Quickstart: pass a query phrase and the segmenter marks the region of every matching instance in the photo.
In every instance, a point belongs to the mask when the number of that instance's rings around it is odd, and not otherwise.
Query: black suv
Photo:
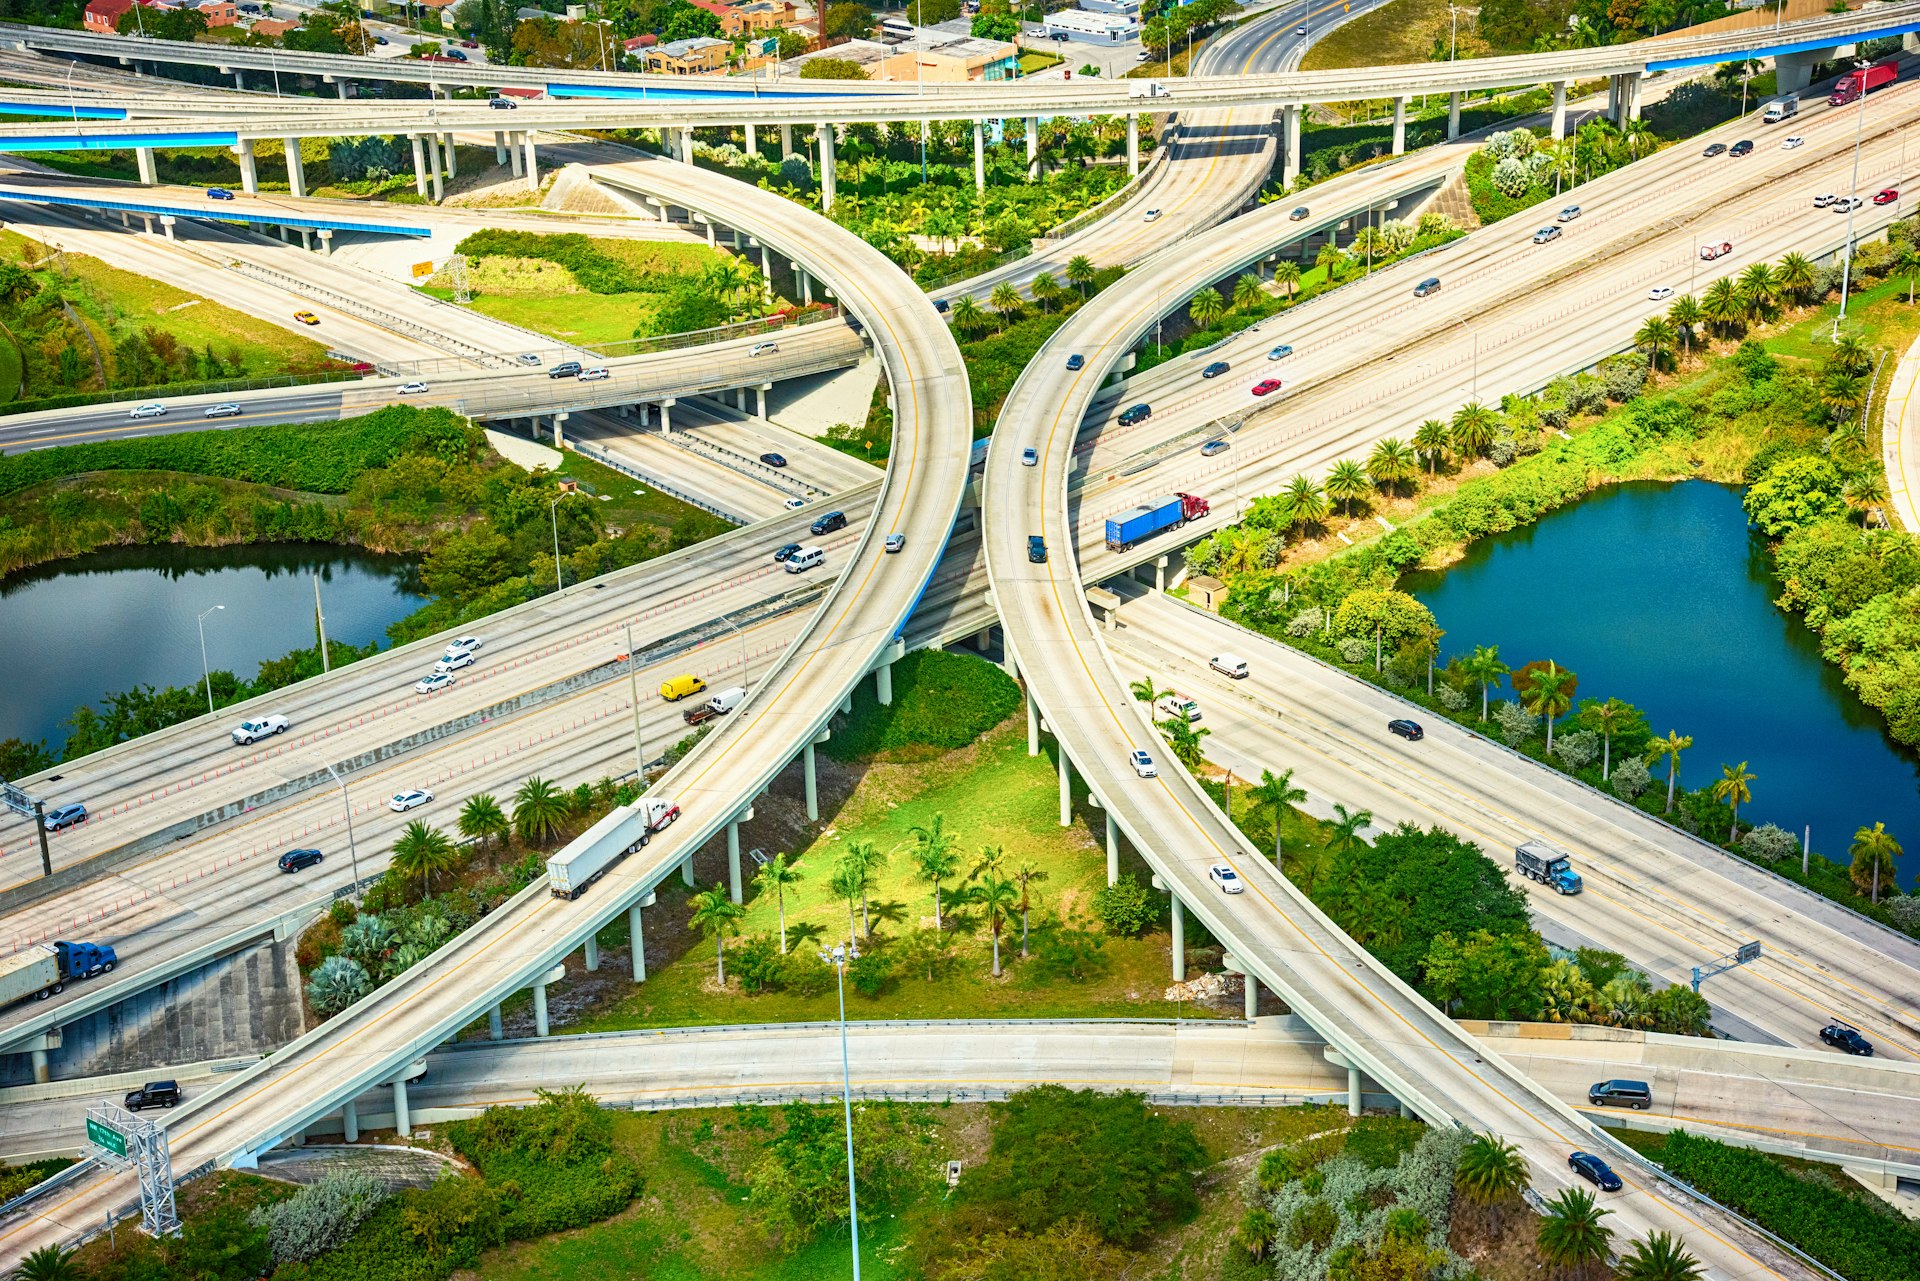
[[[129,1111],[138,1111],[148,1107],[175,1107],[181,1102],[181,1095],[177,1082],[170,1080],[148,1082],[124,1095],[123,1106]]]
[[[1589,1088],[1588,1097],[1590,1106],[1605,1106],[1626,1107],[1638,1110],[1646,1110],[1651,1105],[1651,1093],[1647,1082],[1621,1079],[1597,1082]]]
[[[1030,535],[1028,539],[1028,559],[1030,563],[1045,563],[1047,559],[1047,551],[1045,542],[1043,537],[1039,535]]]
[[[1151,416],[1152,411],[1150,405],[1143,402],[1132,406],[1120,413],[1117,420],[1120,426],[1130,426],[1145,420]]]
[[[1407,719],[1394,719],[1387,724],[1390,732],[1409,741],[1418,741],[1424,737],[1424,731],[1418,723]]]
[[[582,364],[578,361],[565,361],[553,367],[548,371],[550,379],[555,379],[575,377],[582,371]]]
[[[1835,1022],[1822,1028],[1820,1035],[1822,1041],[1852,1055],[1871,1057],[1874,1053],[1872,1044],[1856,1030],[1845,1024]]]
[[[1751,153],[1754,149],[1754,143],[1750,140],[1741,140],[1732,145],[1728,152],[1731,157],[1742,157]]]
[[[811,532],[815,535],[822,535],[845,528],[848,522],[843,512],[839,511],[833,511],[824,514],[814,521],[810,527]]]
[[[323,854],[321,850],[310,848],[288,850],[278,858],[279,869],[283,872],[294,872],[323,862]]]

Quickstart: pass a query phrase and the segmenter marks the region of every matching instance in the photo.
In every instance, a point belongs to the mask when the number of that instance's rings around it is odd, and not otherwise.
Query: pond
[[[313,575],[318,575],[330,640],[362,645],[384,637],[386,627],[423,603],[410,559],[320,544],[277,544],[226,548],[152,547],[116,548],[23,571],[0,584],[0,668],[13,676],[7,698],[0,700],[0,738],[42,739],[56,752],[66,735],[62,724],[77,706],[138,685],[197,685],[202,678],[198,615],[216,605],[226,607],[204,621],[208,665],[251,679],[260,662],[315,644]]]
[[[1920,756],[1891,739],[1879,714],[1859,700],[1819,653],[1817,637],[1775,604],[1764,548],[1747,528],[1739,489],[1702,481],[1613,485],[1524,529],[1479,541],[1451,568],[1408,575],[1401,585],[1428,605],[1445,631],[1444,654],[1464,653],[1476,644],[1497,644],[1509,665],[1549,658],[1579,675],[1578,697],[1617,697],[1643,708],[1656,735],[1675,729],[1695,742],[1682,758],[1681,785],[1700,788],[1720,777],[1720,766],[1745,760],[1756,779],[1742,818],[1776,823],[1798,835],[1810,824],[1815,850],[1844,863],[1854,830],[1881,820],[1903,843],[1902,884],[1920,867]]]

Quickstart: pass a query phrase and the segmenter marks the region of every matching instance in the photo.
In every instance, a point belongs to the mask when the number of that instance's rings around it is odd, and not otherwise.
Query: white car
[[[1564,223],[1570,222],[1580,217],[1582,212],[1581,207],[1577,205],[1573,205],[1563,208],[1558,215],[1558,221]]]
[[[1830,193],[1822,193],[1812,198],[1813,207],[1820,208],[1827,208],[1840,198]]]
[[[1027,447],[1022,450],[1021,461],[1023,466],[1030,467],[1037,466],[1038,457],[1036,447]]]
[[[397,394],[403,395],[422,394],[429,392],[428,384],[416,381],[404,384],[397,388]]]
[[[412,789],[394,795],[389,802],[390,810],[403,813],[428,803],[435,798],[428,789]]]
[[[449,644],[443,657],[450,659],[461,654],[474,654],[484,646],[484,639],[477,637],[459,638]]]
[[[249,745],[261,739],[283,733],[291,726],[286,716],[268,715],[243,721],[240,725],[231,731],[231,739],[237,745]]]
[[[748,354],[750,358],[756,358],[765,355],[776,354],[779,349],[776,342],[768,341],[759,343],[751,347]]]
[[[527,367],[536,367],[542,365],[543,361],[539,355],[532,353],[522,353],[516,357],[517,364]]]
[[[166,415],[168,411],[165,405],[158,402],[149,402],[137,406],[129,411],[129,419],[140,419],[155,418]]]
[[[1229,866],[1216,864],[1209,867],[1209,880],[1217,886],[1222,893],[1231,895],[1243,893],[1244,885],[1235,871]]]
[[[1791,135],[1783,140],[1781,146],[1783,150],[1788,149],[1796,149],[1804,144],[1804,138],[1799,135]]]
[[[1650,290],[1648,297],[1653,301],[1664,301],[1672,298],[1675,294],[1674,288],[1667,286],[1657,286]]]
[[[1162,211],[1156,208],[1145,211],[1143,218],[1144,222],[1151,223],[1158,220],[1161,216]]]
[[[1144,750],[1136,749],[1130,753],[1129,761],[1137,777],[1144,778],[1157,777],[1157,770],[1150,754]]]
[[[433,669],[433,675],[444,675],[472,665],[476,656],[470,651],[450,653],[438,660]]]
[[[789,510],[796,510],[806,506],[806,500],[798,497],[791,497],[785,500],[785,507]]]
[[[450,686],[456,682],[450,672],[437,669],[417,682],[414,687],[415,692],[421,694],[432,694]]]
[[[576,376],[577,381],[586,382],[606,380],[610,378],[610,370],[604,367],[589,367],[581,370]]]
[[[214,405],[207,407],[204,412],[204,417],[209,419],[238,416],[242,415],[242,407],[237,403],[228,402]]]

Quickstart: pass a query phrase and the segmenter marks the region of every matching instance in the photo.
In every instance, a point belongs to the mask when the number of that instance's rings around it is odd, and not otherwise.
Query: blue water
[[[1656,735],[1675,729],[1695,740],[1682,758],[1681,785],[1699,788],[1720,777],[1720,766],[1745,760],[1757,778],[1741,817],[1776,823],[1798,835],[1810,823],[1814,849],[1844,863],[1854,830],[1881,820],[1907,847],[1900,864],[1903,882],[1920,869],[1920,756],[1891,739],[1879,714],[1858,699],[1819,654],[1817,637],[1775,604],[1763,546],[1748,532],[1738,489],[1701,481],[1613,485],[1524,529],[1481,540],[1453,568],[1409,575],[1402,585],[1431,607],[1445,632],[1444,654],[1466,653],[1476,644],[1496,644],[1510,666],[1549,658],[1579,674],[1578,698],[1616,696],[1643,708]]]

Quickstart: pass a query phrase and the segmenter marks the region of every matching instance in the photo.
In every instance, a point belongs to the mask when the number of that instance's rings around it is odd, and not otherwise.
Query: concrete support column
[[[445,160],[445,169],[448,180],[457,177],[457,155],[452,133],[445,133],[440,136],[442,149]]]
[[[342,1110],[343,1138],[346,1143],[356,1143],[359,1139],[359,1127],[356,1102],[350,1100],[343,1105]]]
[[[564,424],[571,415],[566,411],[560,411],[552,414],[552,429],[553,447],[558,450],[564,449]]]
[[[1166,588],[1166,572],[1168,564],[1168,557],[1163,555],[1156,558],[1154,566],[1155,570],[1155,590],[1163,593]]]
[[[241,138],[235,147],[240,169],[242,190],[248,194],[257,194],[258,189],[257,169],[254,152],[254,140],[250,138]]]
[[[585,941],[583,948],[583,959],[584,969],[589,972],[598,972],[600,959],[597,937],[590,936]]]
[[[706,233],[708,245],[710,249],[717,249],[717,234],[715,225],[709,220],[706,224]]]
[[[642,906],[638,901],[628,908],[627,916],[629,925],[633,980],[637,983],[645,981],[646,975],[642,921]]]
[[[349,88],[351,82],[345,79],[337,79],[335,82],[337,93],[337,97],[341,100],[346,100],[350,97]]]
[[[308,194],[306,176],[298,139],[290,138],[286,140],[285,157],[290,190],[290,194],[297,198],[304,198]]]
[[[1244,985],[1244,996],[1243,1015],[1246,1020],[1251,1021],[1256,1018],[1259,998],[1259,980],[1249,972],[1243,971]]]
[[[546,990],[547,985],[544,982],[533,984],[533,1001],[535,1017],[535,1036],[545,1038],[549,1033],[549,1020]]]
[[[830,212],[835,198],[835,183],[836,177],[834,128],[829,123],[816,126],[819,149],[820,182],[822,198],[822,212]]]
[[[151,146],[135,148],[139,180],[143,185],[157,185],[157,172],[155,152]]]
[[[1137,115],[1129,115],[1127,119],[1127,165],[1129,177],[1137,177],[1139,170],[1139,119]]]
[[[1176,892],[1172,897],[1171,937],[1172,976],[1175,983],[1184,982],[1186,978],[1184,912],[1184,907]]]
[[[1630,73],[1625,78],[1625,120],[1640,118],[1641,113],[1641,95],[1645,77],[1643,73]]]
[[[1109,807],[1106,814],[1106,850],[1107,882],[1110,887],[1117,882],[1119,871],[1119,847],[1118,842],[1119,834],[1118,825]]]
[[[1391,154],[1397,155],[1404,154],[1406,138],[1406,115],[1407,97],[1401,96],[1393,99],[1393,118]]]
[[[167,239],[172,240],[176,239],[176,219],[174,215],[162,215],[160,219],[164,235]]]
[[[670,418],[670,410],[678,401],[674,398],[666,398],[658,402],[662,430],[663,434],[670,434],[672,430]]]
[[[410,138],[416,185],[416,193],[424,198],[428,192],[423,142],[419,135],[414,135]]]
[[[730,900],[735,904],[743,903],[743,891],[741,871],[741,854],[738,819],[727,822],[726,835]]]
[[[1415,1114],[1409,1105],[1403,1101],[1395,1100],[1398,1104],[1400,1117],[1411,1120],[1417,1119]]]
[[[394,1107],[395,1133],[401,1137],[410,1137],[411,1130],[408,1103],[407,1082],[403,1079],[396,1079],[392,1084]]]
[[[30,1051],[30,1057],[33,1079],[36,1084],[47,1084],[50,1080],[50,1071],[47,1052],[44,1048],[35,1048]]]
[[[1454,91],[1449,94],[1449,107],[1446,139],[1450,141],[1458,138],[1461,128],[1461,110],[1463,94],[1459,91]]]
[[[488,1015],[489,1029],[489,1039],[497,1041],[504,1039],[503,1016],[502,1006],[497,1002],[490,1010]]]
[[[984,122],[976,119],[973,123],[972,135],[973,139],[974,174],[977,193],[985,191],[984,128]]]
[[[424,139],[428,164],[432,203],[439,204],[444,200],[444,181],[439,139],[438,135],[429,134]]]
[[[811,742],[803,746],[802,754],[806,811],[809,821],[818,821],[819,815],[817,780],[815,764],[815,745]]]
[[[780,127],[780,147],[782,162],[792,155],[792,125],[783,123]]]
[[[1566,101],[1568,85],[1565,81],[1555,83],[1552,87],[1552,112],[1549,138],[1557,141],[1566,136]]]
[[[758,152],[757,131],[756,125],[750,122],[745,124],[745,149],[751,155],[757,156]]]
[[[509,163],[509,149],[506,131],[494,131],[495,159],[496,167],[507,167]]]
[[[694,159],[694,138],[693,131],[690,127],[679,130],[679,149],[682,162],[691,165]]]
[[[509,165],[512,176],[517,178],[523,176],[523,158],[521,149],[515,137],[510,134],[505,135],[506,151],[505,164]]]
[[[884,663],[875,669],[875,684],[876,700],[880,706],[891,706],[892,699],[891,663]]]
[[[1059,791],[1060,814],[1059,825],[1063,827],[1070,826],[1072,821],[1071,794],[1071,767],[1069,757],[1062,743],[1057,743],[1058,757]]]
[[[1609,77],[1607,117],[1617,126],[1623,122],[1623,76],[1615,75]]]
[[[321,251],[324,256],[330,256],[331,252],[334,230],[330,228],[322,228],[316,231],[321,243]]]
[[[1349,1116],[1360,1116],[1362,1111],[1362,1076],[1358,1067],[1349,1065],[1347,1069],[1348,1075],[1347,1104]]]
[[[767,401],[767,396],[772,387],[771,383],[762,383],[755,388],[756,404],[755,417],[764,422],[768,418]]]
[[[536,149],[533,132],[529,130],[522,133],[524,152],[524,174],[530,191],[538,191],[540,183]]]
[[[1029,181],[1037,180],[1039,173],[1039,143],[1038,118],[1029,116],[1025,120],[1027,170]]]
[[[244,91],[246,87],[242,70],[236,69],[231,72],[237,89]]]
[[[1040,728],[1037,707],[1031,695],[1027,694],[1025,701],[1027,716],[1028,744],[1028,753],[1030,757],[1039,755],[1039,740]]]
[[[992,643],[992,631],[991,627],[980,629],[975,638],[975,646],[978,651],[983,654],[990,651]]]
[[[1302,108],[1297,105],[1289,105],[1283,109],[1283,165],[1282,172],[1284,185],[1290,186],[1298,180],[1301,167],[1301,116]]]

